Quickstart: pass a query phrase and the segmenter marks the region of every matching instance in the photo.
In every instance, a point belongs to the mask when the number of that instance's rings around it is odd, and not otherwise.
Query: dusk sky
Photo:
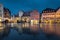
[[[60,7],[60,0],[0,0],[0,4],[1,2],[4,6],[4,7],[8,8],[11,12],[13,14],[19,13],[17,12],[20,10],[28,11],[36,9],[37,10],[40,12],[44,9],[47,8],[52,8],[56,9],[56,8]]]

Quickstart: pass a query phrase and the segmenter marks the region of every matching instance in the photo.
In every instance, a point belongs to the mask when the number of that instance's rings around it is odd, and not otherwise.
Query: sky
[[[0,0],[0,3],[3,4],[4,7],[8,8],[11,12],[13,14],[17,14],[20,10],[24,10],[25,12],[30,11],[35,9],[39,11],[41,14],[42,10],[44,10],[46,8],[51,8],[55,9],[59,7],[60,7],[60,0]]]

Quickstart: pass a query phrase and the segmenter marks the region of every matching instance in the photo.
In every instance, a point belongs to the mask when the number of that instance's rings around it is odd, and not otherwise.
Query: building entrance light
[[[0,20],[1,22],[1,18]]]
[[[2,21],[1,17],[0,19],[0,23]]]

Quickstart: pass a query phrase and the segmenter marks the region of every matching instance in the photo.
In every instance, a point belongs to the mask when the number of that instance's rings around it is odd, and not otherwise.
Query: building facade
[[[3,19],[3,13],[4,9],[3,11],[3,6],[4,5],[0,4],[0,21],[4,20]]]
[[[56,15],[55,17],[55,15],[56,11],[55,13],[55,9],[45,8],[47,9],[43,10],[41,18],[41,22],[50,23],[54,23]]]
[[[40,15],[38,11],[37,10],[33,10],[30,14],[31,25],[32,24],[39,24]]]
[[[4,19],[2,20],[10,22],[11,18],[11,13],[9,9],[8,8],[4,8],[4,15],[3,13],[4,17],[3,15]]]
[[[24,11],[22,10],[20,10],[18,14],[19,18],[20,23],[21,22],[23,14],[24,14]]]
[[[9,9],[8,8],[4,8],[4,18],[10,18],[11,17],[11,13]]]
[[[3,11],[3,6],[4,5],[0,4],[0,17],[3,17],[3,13],[4,9]]]
[[[28,22],[29,24],[30,20],[30,12],[24,12],[24,13],[22,17],[22,21],[24,22]]]
[[[60,23],[60,8],[59,8],[57,9],[56,10],[56,14],[55,12],[56,20],[54,20],[58,23]]]

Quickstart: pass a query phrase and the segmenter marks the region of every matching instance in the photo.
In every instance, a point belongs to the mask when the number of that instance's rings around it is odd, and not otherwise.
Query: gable
[[[56,13],[60,13],[60,7],[56,12]]]

